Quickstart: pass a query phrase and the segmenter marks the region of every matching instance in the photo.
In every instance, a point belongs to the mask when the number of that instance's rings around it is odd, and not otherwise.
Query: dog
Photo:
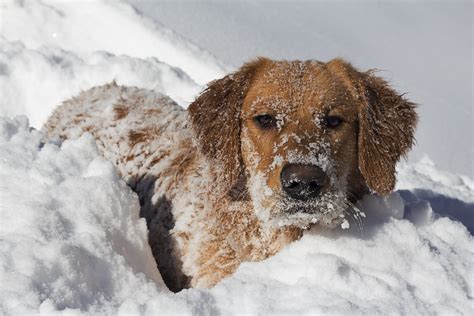
[[[149,242],[160,272],[167,286],[173,291],[191,287],[208,288],[233,273],[242,262],[263,260],[302,236],[304,230],[312,226],[335,227],[343,223],[355,202],[368,193],[385,195],[393,191],[396,180],[396,163],[412,147],[417,120],[416,105],[396,92],[372,70],[361,72],[343,59],[335,59],[326,63],[317,61],[275,61],[265,58],[259,58],[242,66],[239,70],[211,83],[185,111],[168,97],[156,92],[132,87],[118,86],[115,82],[88,90],[65,102],[55,110],[43,128],[48,139],[76,138],[85,133],[92,133],[103,156],[114,163],[122,177],[138,195],[141,207],[140,215],[146,219],[149,230]]]

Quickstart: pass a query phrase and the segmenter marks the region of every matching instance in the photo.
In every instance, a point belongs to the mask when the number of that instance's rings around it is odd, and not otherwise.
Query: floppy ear
[[[396,172],[395,167],[401,156],[404,156],[414,143],[414,133],[417,121],[417,115],[415,111],[415,104],[405,99],[403,95],[398,94],[382,79],[373,75],[374,70],[363,73],[364,103],[359,111],[359,134],[358,138],[359,154],[359,168],[369,188],[381,195],[389,193],[394,189]]]
[[[237,71],[224,77],[224,78],[211,82],[200,96],[190,105],[188,110],[190,114],[191,124],[202,153],[213,160],[221,162],[224,169],[223,176],[231,195],[243,195],[241,186],[245,186],[245,181],[244,168],[241,155],[240,136],[240,115],[242,104],[255,73],[260,65],[266,61],[263,57],[256,60],[245,64]]]

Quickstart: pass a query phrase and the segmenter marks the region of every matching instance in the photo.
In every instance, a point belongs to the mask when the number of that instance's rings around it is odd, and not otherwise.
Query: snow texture
[[[467,176],[440,170],[436,163],[445,156],[426,156],[417,162],[399,164],[397,191],[386,198],[367,196],[358,204],[359,211],[335,230],[308,230],[301,240],[288,246],[275,256],[261,262],[243,263],[235,274],[208,290],[188,289],[175,294],[166,289],[156,268],[147,240],[146,222],[138,217],[139,207],[138,198],[125,184],[111,164],[100,156],[93,139],[88,135],[61,143],[41,143],[43,134],[30,126],[26,117],[0,118],[0,315],[50,314],[80,315],[85,314],[163,314],[168,315],[313,314],[474,314],[474,181]],[[33,127],[40,128],[56,105],[84,89],[116,79],[118,83],[154,89],[170,96],[185,107],[208,80],[218,78],[229,69],[209,54],[162,25],[140,15],[125,3],[113,1],[7,1],[0,3],[0,115],[12,117],[18,114],[27,114]],[[441,138],[426,146],[429,134],[419,138],[420,148],[431,148],[431,153],[447,152],[454,159],[464,155],[465,151],[432,150]],[[239,13],[239,5],[227,3],[226,12]],[[438,120],[434,119],[425,131],[440,130]],[[416,87],[419,80],[414,77],[402,86]],[[423,91],[442,91],[423,84]],[[466,108],[468,121],[473,111]],[[457,132],[469,135],[469,128]]]
[[[386,313],[424,314],[429,313],[472,314],[474,269],[473,238],[462,223],[440,216],[433,211],[439,207],[453,215],[457,211],[441,203],[418,199],[407,203],[402,197],[407,192],[416,195],[416,191],[401,190],[384,199],[369,195],[357,205],[366,215],[359,224],[345,230],[309,231],[301,240],[290,245],[273,257],[258,263],[243,263],[234,275],[209,290],[186,290],[174,295],[165,288],[156,269],[147,243],[145,220],[138,217],[139,207],[137,198],[118,176],[111,164],[100,157],[92,138],[86,135],[78,139],[65,141],[62,145],[41,143],[42,134],[29,126],[26,117],[0,120],[1,219],[0,236],[1,259],[0,264],[0,311],[6,314],[49,313],[61,311],[76,315],[85,312],[115,314],[163,313],[168,314],[313,314]],[[450,186],[431,179],[431,185],[448,190]],[[463,203],[472,210],[473,190]],[[414,170],[420,170],[427,163],[422,161]]]
[[[57,47],[69,51],[73,51],[82,56],[95,51],[104,51],[118,55],[125,55],[143,59],[154,57],[174,67],[178,67],[184,71],[196,82],[203,84],[224,74],[225,67],[210,54],[200,49],[164,27],[144,17],[137,14],[133,8],[120,1],[109,1],[105,0],[76,2],[47,0],[39,1],[28,0],[22,1],[6,0],[0,7],[2,19],[2,36],[9,41],[22,41],[28,48],[37,49],[43,46]]]
[[[43,1],[17,1],[9,0],[0,4],[0,96],[0,115],[11,116],[26,114],[30,119],[33,126],[40,128],[49,114],[60,102],[96,85],[102,85],[115,79],[118,84],[133,85],[156,90],[170,96],[185,108],[191,102],[204,84],[225,74],[226,68],[208,53],[199,49],[165,28],[136,14],[129,5],[114,1],[73,2]]]
[[[15,120],[0,119],[1,158],[1,213],[2,223],[0,230],[1,265],[0,270],[2,278],[0,294],[3,313],[12,314],[69,309],[99,310],[108,304],[122,304],[129,299],[141,299],[131,294],[141,288],[148,288],[152,291],[161,292],[166,290],[157,271],[148,243],[145,220],[138,217],[139,205],[137,197],[118,176],[112,164],[100,157],[91,135],[86,136],[74,141],[66,141],[60,147],[55,144],[41,144],[42,133],[28,127],[27,117],[20,117]]]
[[[104,52],[95,52],[82,58],[70,52],[57,48],[41,47],[35,50],[27,48],[23,43],[5,41],[0,38],[0,69],[5,75],[0,77],[0,94],[4,97],[0,98],[0,115],[10,115],[25,114],[32,119],[32,125],[39,128],[46,120],[48,116],[58,104],[84,90],[96,85],[102,85],[113,80],[124,85],[138,86],[159,91],[171,97],[181,105],[186,106],[200,90],[200,86],[193,81],[181,70],[160,62],[155,58],[139,59],[126,56],[118,56]],[[48,80],[41,80],[47,76]]]

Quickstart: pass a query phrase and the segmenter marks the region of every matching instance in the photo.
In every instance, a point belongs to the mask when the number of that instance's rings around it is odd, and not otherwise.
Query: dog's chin
[[[277,204],[271,218],[272,225],[277,227],[288,226],[296,226],[305,229],[318,225],[327,228],[334,228],[340,225],[344,222],[344,212],[346,205],[343,199],[338,199],[333,196],[334,199],[329,199],[328,197],[306,201],[289,201],[287,200]]]
[[[292,198],[283,193],[263,188],[268,188],[263,181],[260,182],[254,181],[260,184],[256,189],[250,191],[254,210],[257,217],[262,223],[274,228],[279,228],[291,226],[306,229],[316,225],[328,228],[334,228],[346,221],[344,217],[344,213],[347,208],[347,196],[345,190],[340,188],[326,191],[318,197],[307,200],[300,200]]]

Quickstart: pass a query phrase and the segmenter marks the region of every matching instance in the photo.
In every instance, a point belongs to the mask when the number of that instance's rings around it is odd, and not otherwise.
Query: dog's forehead
[[[316,112],[321,111],[325,108],[331,107],[343,103],[348,103],[354,99],[352,84],[348,77],[347,71],[342,63],[338,61],[333,61],[326,63],[311,60],[309,61],[273,61],[262,66],[256,74],[248,91],[245,102],[248,106],[271,108],[279,112],[285,112],[297,110],[303,107],[306,109],[311,109]]]

